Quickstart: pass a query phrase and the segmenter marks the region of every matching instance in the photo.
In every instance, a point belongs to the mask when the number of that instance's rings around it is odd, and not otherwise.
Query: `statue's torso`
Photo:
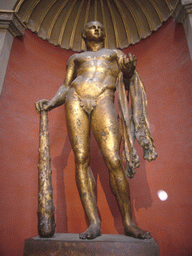
[[[71,85],[75,90],[79,96],[86,98],[93,98],[95,99],[102,94],[105,90],[115,90],[116,84],[116,80],[119,70],[117,62],[117,55],[115,51],[106,49],[102,49],[96,52],[89,51],[82,53],[76,55],[74,62],[75,63],[76,77],[73,81]]]

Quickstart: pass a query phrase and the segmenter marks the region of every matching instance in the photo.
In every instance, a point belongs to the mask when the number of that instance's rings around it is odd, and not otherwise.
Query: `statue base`
[[[159,256],[159,252],[158,243],[152,238],[148,240],[143,240],[137,239],[123,235],[105,234],[93,240],[83,240],[79,239],[79,234],[57,233],[51,238],[40,238],[39,236],[28,239],[25,240],[24,256],[29,256],[36,255],[34,256],[42,255],[67,255],[80,256],[78,255],[87,256],[94,256],[92,255],[107,256],[119,255],[126,256],[124,255],[134,256],[138,255],[147,256]]]

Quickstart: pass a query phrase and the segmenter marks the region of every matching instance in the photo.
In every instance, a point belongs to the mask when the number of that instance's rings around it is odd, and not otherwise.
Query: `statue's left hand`
[[[130,76],[132,76],[137,64],[137,60],[135,56],[130,53],[129,52],[129,56],[130,57],[126,58],[127,57],[123,58],[122,69],[123,73],[126,72],[128,72]]]

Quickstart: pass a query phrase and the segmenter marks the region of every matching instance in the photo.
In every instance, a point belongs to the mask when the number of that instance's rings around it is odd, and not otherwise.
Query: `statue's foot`
[[[82,239],[94,239],[99,236],[101,236],[101,232],[100,225],[95,224],[91,224],[93,225],[90,225],[86,231],[80,234],[79,233],[79,238]]]
[[[125,235],[135,237],[133,238],[144,239],[148,239],[152,238],[149,232],[142,230],[137,226],[133,223],[124,227]]]

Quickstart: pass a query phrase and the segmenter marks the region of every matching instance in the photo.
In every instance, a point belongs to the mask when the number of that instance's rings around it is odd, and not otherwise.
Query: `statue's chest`
[[[76,61],[75,61],[77,65],[87,64],[90,65],[105,62],[114,62],[117,58],[117,56],[115,52],[111,50],[106,50],[106,49],[101,51],[95,52],[87,52],[79,54],[79,55],[76,59]]]

